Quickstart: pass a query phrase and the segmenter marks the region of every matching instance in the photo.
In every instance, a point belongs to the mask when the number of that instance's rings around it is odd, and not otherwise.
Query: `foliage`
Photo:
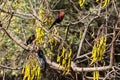
[[[2,24],[6,31],[13,34],[13,38],[17,39],[17,41],[12,40],[7,34],[6,35],[0,26],[0,64],[1,69],[0,68],[1,75],[5,74],[11,76],[15,75],[17,77],[16,80],[20,80],[18,78],[23,72],[24,77],[20,77],[20,79],[29,80],[35,80],[44,79],[44,77],[41,73],[41,69],[38,64],[35,54],[38,47],[45,51],[45,55],[49,61],[46,69],[47,73],[47,79],[54,80],[54,79],[61,80],[68,80],[68,78],[71,80],[83,79],[83,77],[92,79],[97,80],[101,77],[112,79],[118,79],[117,74],[119,71],[119,61],[120,63],[119,56],[119,52],[120,54],[119,48],[120,44],[119,43],[119,24],[120,24],[119,20],[120,4],[118,0],[62,0],[0,0],[0,20]],[[64,20],[59,24],[55,24],[54,28],[49,31],[48,29],[51,25],[54,20],[57,16],[56,15],[61,11],[65,11],[65,15]],[[111,63],[113,63],[112,68],[99,71],[94,70],[93,73],[89,72],[89,66],[93,68],[100,67],[111,66]],[[34,42],[28,45],[25,45],[26,40],[32,34],[36,35],[35,45]],[[28,49],[32,50],[25,50],[19,45],[15,43],[18,41]],[[102,25],[105,31],[102,33],[98,31]],[[78,57],[77,54],[79,53],[81,54]],[[113,58],[111,58],[111,54],[113,54]],[[3,68],[1,65],[6,65]],[[21,73],[20,68],[23,68]],[[18,69],[13,70],[17,67]],[[83,71],[87,69],[88,71]],[[113,76],[108,76],[111,75]]]
[[[70,73],[71,69],[71,61],[72,53],[73,55],[71,48],[69,51],[65,50],[64,46],[62,49],[62,51],[61,55],[58,55],[57,60],[57,61],[59,64],[59,66],[57,67],[63,66],[61,67],[65,68],[63,72],[63,75]]]
[[[99,61],[101,61],[104,53],[106,49],[106,38],[103,34],[101,37],[101,38],[98,39],[96,43],[95,43],[93,48],[92,51],[92,60],[90,64],[91,65],[96,62]]]
[[[23,80],[40,80],[41,78],[41,69],[37,60],[35,57],[37,56],[33,55],[30,55],[28,59],[27,58],[27,63],[26,63],[24,68],[22,70],[22,74],[23,72],[24,76]]]
[[[99,71],[94,71],[93,74],[94,80],[99,80]],[[96,67],[95,64],[94,67]]]
[[[36,44],[42,43],[44,40],[44,31],[40,28],[36,28],[36,34],[37,32],[36,36],[37,34],[36,40]]]
[[[96,2],[98,2],[102,3],[102,4],[101,8],[105,8],[110,2],[110,0],[96,0]],[[81,8],[85,3],[86,2],[90,1],[88,0],[79,0],[79,4]]]

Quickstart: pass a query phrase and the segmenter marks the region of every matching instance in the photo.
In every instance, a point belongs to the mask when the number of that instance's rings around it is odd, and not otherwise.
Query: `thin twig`
[[[78,13],[80,17],[81,15],[80,10],[78,8],[75,4],[74,2],[75,1],[69,0],[70,2],[70,4],[71,2],[73,7]]]
[[[77,57],[76,57],[77,59],[80,55],[83,43],[87,32],[89,26],[94,19],[98,18],[98,16],[97,16],[92,19],[90,21],[86,27],[85,25],[85,29],[83,33],[81,41],[79,45],[79,48],[77,53]]]
[[[19,46],[26,50],[29,50],[29,48],[23,44],[22,43],[21,41],[16,38],[13,34],[9,32],[3,27],[1,27],[1,28],[6,35],[11,39],[16,42]]]
[[[5,69],[16,70],[21,70],[23,68],[21,67],[15,67],[17,68],[13,67],[10,67],[0,64],[0,67]]]

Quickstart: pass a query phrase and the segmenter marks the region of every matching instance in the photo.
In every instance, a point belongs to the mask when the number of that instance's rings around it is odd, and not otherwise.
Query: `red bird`
[[[65,12],[61,11],[63,12],[60,12],[55,20],[51,26],[50,28],[49,26],[49,31],[56,23],[60,23],[63,19],[65,14]]]

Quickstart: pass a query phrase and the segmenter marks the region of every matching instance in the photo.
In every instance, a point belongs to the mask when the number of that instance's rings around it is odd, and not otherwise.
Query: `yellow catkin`
[[[65,68],[65,69],[62,74],[63,75],[68,74],[70,72],[71,66],[71,59],[73,52],[72,54],[72,49],[69,49],[69,52],[66,52],[66,50],[63,46],[62,50],[61,55],[60,54],[57,58],[57,62],[59,63],[59,68],[61,66]],[[60,61],[61,61],[61,62],[60,63]]]
[[[64,57],[65,53],[65,48],[63,47],[62,51],[62,55],[60,56]]]
[[[85,2],[85,0],[79,0],[79,4],[81,8]]]
[[[42,43],[44,40],[44,35],[45,37],[44,30],[43,29],[38,27],[37,29],[36,27],[36,44]]]
[[[57,59],[58,64],[60,62],[60,58],[62,57],[58,56]]]
[[[93,47],[92,52],[92,58],[91,56],[92,60],[90,64],[91,65],[96,62],[102,60],[103,54],[105,52],[106,48],[106,37],[103,35],[95,44]]]
[[[36,58],[35,56],[32,58],[28,59],[28,60],[25,66],[23,73],[24,75],[23,80],[35,80],[33,79],[37,80],[40,80],[41,76],[41,69],[39,65],[39,63]],[[35,79],[36,78],[38,79]]]
[[[99,1],[102,3],[101,8],[105,8],[110,2],[110,0],[96,0],[96,2],[100,2]]]
[[[92,80],[99,80],[99,71],[94,71],[93,73],[93,77],[94,79]],[[94,67],[96,67],[95,64]]]

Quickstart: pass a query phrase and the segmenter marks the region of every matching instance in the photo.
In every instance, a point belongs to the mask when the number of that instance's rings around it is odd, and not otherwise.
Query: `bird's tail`
[[[49,31],[56,23],[56,21],[52,22],[54,23],[49,27]]]
[[[54,25],[53,23],[49,28],[49,31]]]

